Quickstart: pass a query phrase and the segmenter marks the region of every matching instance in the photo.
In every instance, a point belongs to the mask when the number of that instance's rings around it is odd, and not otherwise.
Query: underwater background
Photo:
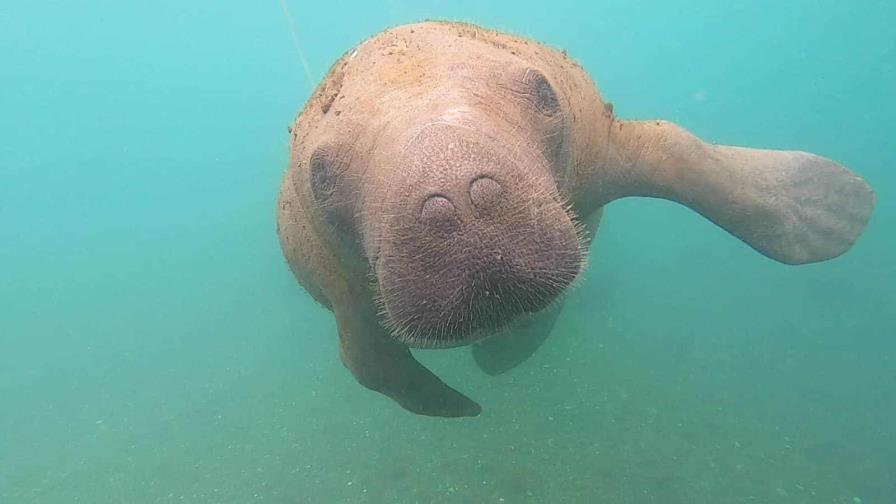
[[[896,3],[888,1],[530,1],[240,2],[3,0],[0,4],[0,503],[369,503],[592,502],[623,503],[896,503],[896,141]],[[431,18],[468,21],[534,38],[566,50],[587,69],[619,117],[672,119],[710,142],[810,151],[840,161],[869,180],[879,203],[868,229],[853,250],[833,261],[793,268],[768,260],[687,208],[665,201],[630,198],[608,206],[583,285],[571,293],[549,341],[535,356],[505,376],[487,377],[476,368],[467,348],[416,353],[428,367],[484,406],[479,418],[450,420],[414,416],[384,397],[361,388],[339,361],[334,320],[295,283],[281,255],[274,224],[275,197],[287,159],[287,127],[312,91],[289,28],[288,12],[315,83],[342,52],[388,26]]]

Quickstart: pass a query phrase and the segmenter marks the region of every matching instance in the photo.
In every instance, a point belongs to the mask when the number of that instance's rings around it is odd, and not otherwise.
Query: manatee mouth
[[[413,234],[392,238],[393,248],[377,261],[375,272],[377,297],[382,323],[393,337],[414,348],[443,348],[465,345],[488,337],[532,313],[549,308],[575,282],[583,268],[585,255],[581,243],[581,228],[563,211],[563,218],[553,226],[539,226],[535,229],[522,230],[495,240],[482,233],[463,233],[434,242]]]
[[[540,311],[551,305],[577,278],[584,264],[583,227],[559,190],[552,161],[524,142],[527,137],[493,136],[490,130],[435,123],[426,125],[402,145],[400,154],[387,161],[393,166],[388,189],[366,199],[361,219],[370,224],[363,231],[382,324],[396,339],[413,348],[435,348],[465,345],[495,333],[527,314]]]

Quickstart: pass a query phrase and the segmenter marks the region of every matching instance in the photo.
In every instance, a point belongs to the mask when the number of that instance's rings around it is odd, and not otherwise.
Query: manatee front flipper
[[[596,171],[589,185],[593,197],[604,203],[624,196],[643,196],[665,198],[688,206],[736,236],[764,255],[784,263],[799,264],[821,261],[836,257],[850,248],[866,226],[875,203],[874,192],[864,180],[836,162],[806,152],[753,149],[708,144],[676,125],[661,121],[615,121],[610,128],[607,163]]]
[[[476,363],[482,371],[491,376],[499,375],[512,369],[531,357],[546,339],[550,333],[561,309],[561,305],[557,304],[543,312],[534,315],[528,320],[510,330],[495,335],[472,345],[472,354]]]
[[[456,417],[477,416],[481,411],[481,407],[469,398],[447,385],[414,358],[407,346],[389,337],[377,322],[375,308],[359,299],[354,303],[341,303],[334,305],[339,333],[341,360],[361,385],[390,397],[406,409],[417,414],[442,417]]]

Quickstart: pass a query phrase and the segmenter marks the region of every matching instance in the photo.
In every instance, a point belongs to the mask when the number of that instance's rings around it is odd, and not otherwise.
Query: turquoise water
[[[279,2],[32,2],[4,0],[0,13],[0,503],[335,503],[340,502],[896,503],[896,272],[892,252],[896,243],[896,143],[892,128],[896,110],[896,3],[879,1],[626,2],[287,2],[314,79],[346,49],[387,26],[429,18],[462,19],[532,37],[568,50],[591,74],[620,117],[672,119],[712,142],[812,151],[842,162],[864,176],[877,191],[878,206],[866,234],[849,254],[830,262],[794,268],[769,261],[684,207],[658,200],[623,200],[608,207],[583,285],[572,293],[550,340],[531,360],[495,379],[477,370],[466,350],[419,352],[420,360],[485,407],[478,419],[450,420],[417,417],[357,385],[338,360],[334,320],[295,284],[281,256],[274,229],[274,201],[287,156],[287,127],[311,92]]]

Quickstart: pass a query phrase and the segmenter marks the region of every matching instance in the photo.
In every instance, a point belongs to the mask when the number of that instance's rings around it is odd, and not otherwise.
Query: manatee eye
[[[310,161],[309,172],[311,188],[314,199],[318,202],[322,202],[328,199],[332,194],[335,188],[335,180],[332,165],[332,156],[328,148],[322,146],[317,148],[313,153]]]
[[[516,99],[535,109],[539,114],[552,118],[561,114],[561,107],[557,94],[544,74],[535,68],[516,67],[510,69],[505,80],[497,85],[511,92]]]
[[[559,101],[554,90],[544,75],[537,70],[531,69],[527,69],[523,79],[528,88],[528,93],[538,110],[545,115],[552,115],[558,112],[560,108]]]
[[[354,236],[355,225],[353,219],[354,210],[352,204],[352,187],[345,184],[349,181],[343,175],[348,168],[347,164],[351,157],[349,147],[339,142],[333,143],[328,142],[317,146],[312,153],[308,164],[307,181],[310,187],[314,202],[318,204],[319,214],[323,220],[344,236]]]

